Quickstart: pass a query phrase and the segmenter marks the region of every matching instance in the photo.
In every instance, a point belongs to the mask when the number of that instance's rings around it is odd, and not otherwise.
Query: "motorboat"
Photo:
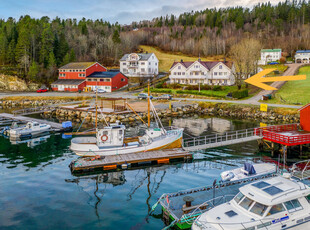
[[[310,229],[310,187],[300,180],[293,177],[288,173],[283,174],[269,179],[258,180],[252,183],[243,186],[239,188],[239,193],[230,201],[217,205],[212,206],[195,220],[192,226],[192,230],[199,230],[206,229],[210,230],[221,229],[221,230],[266,229],[274,230],[281,229]]]
[[[252,177],[267,174],[274,173],[277,171],[277,167],[278,166],[273,163],[257,163],[245,162],[243,167],[236,168],[231,170],[225,171],[220,174],[223,181],[233,181]]]
[[[51,130],[51,126],[47,124],[41,124],[37,122],[33,121],[30,122],[29,122],[24,126],[15,128],[11,128],[8,132],[10,138],[17,138],[30,137],[35,136],[42,133],[48,132]]]
[[[177,128],[171,127],[168,131],[164,128],[157,114],[154,106],[151,101],[149,93],[148,95],[148,122],[145,134],[141,136],[125,138],[126,127],[122,124],[116,123],[109,124],[106,122],[107,126],[100,129],[96,127],[96,136],[77,137],[72,139],[71,142],[70,149],[78,155],[83,157],[113,155],[126,154],[159,150],[177,148],[182,147],[183,128]],[[150,110],[152,110],[153,116],[155,119],[156,125],[153,127],[150,126]],[[96,120],[97,118],[97,104],[96,106]],[[139,117],[145,125],[147,124]]]

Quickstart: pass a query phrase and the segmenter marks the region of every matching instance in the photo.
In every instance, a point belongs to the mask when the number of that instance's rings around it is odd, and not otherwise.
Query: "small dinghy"
[[[225,171],[221,173],[221,177],[223,181],[233,181],[243,179],[249,177],[257,176],[267,174],[274,173],[277,171],[277,167],[275,164],[269,163],[259,163],[253,164],[248,162],[244,162],[244,167],[236,168],[231,170]]]
[[[10,137],[13,138],[31,137],[42,133],[48,132],[51,130],[51,126],[46,124],[41,124],[37,122],[29,122],[24,126],[16,128],[13,128],[8,131]]]

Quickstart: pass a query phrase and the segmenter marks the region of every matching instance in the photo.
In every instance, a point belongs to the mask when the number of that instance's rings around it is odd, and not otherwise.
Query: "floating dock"
[[[72,172],[84,172],[93,171],[97,169],[106,170],[114,170],[119,168],[127,170],[128,166],[139,165],[146,163],[165,164],[170,163],[170,161],[174,159],[178,159],[191,160],[193,156],[187,151],[180,149],[167,149],[169,150],[164,150],[144,152],[132,153],[128,154],[112,155],[105,156],[83,157],[77,159],[71,162],[69,166]]]
[[[0,113],[0,117],[3,118],[5,118],[11,120],[18,121],[26,123],[29,122],[33,122],[44,123],[50,125],[54,131],[59,131],[63,130],[62,124],[54,122],[39,119],[23,116],[19,116],[21,115],[14,116],[13,114],[5,113]]]

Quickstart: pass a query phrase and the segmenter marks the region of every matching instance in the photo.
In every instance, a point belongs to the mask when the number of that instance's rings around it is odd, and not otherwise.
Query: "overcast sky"
[[[188,12],[192,10],[202,10],[206,8],[234,6],[245,6],[250,7],[260,2],[269,2],[264,0],[0,0],[0,18],[6,19],[9,17],[13,17],[18,19],[21,15],[29,15],[36,18],[47,16],[54,18],[57,16],[61,18],[75,18],[80,19],[84,17],[88,19],[101,19],[109,21],[113,23],[117,21],[122,24],[129,24],[133,21],[138,21],[146,19],[151,19],[162,15],[171,14],[171,13],[177,15],[184,12]],[[268,0],[273,4],[280,2],[280,0]]]

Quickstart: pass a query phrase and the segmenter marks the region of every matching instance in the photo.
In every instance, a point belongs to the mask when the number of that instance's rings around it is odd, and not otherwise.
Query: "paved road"
[[[237,104],[260,105],[259,101],[263,95],[267,94],[271,94],[273,91],[262,90],[261,92],[249,99],[245,100],[231,100],[201,99],[195,98],[197,99],[187,98],[173,98],[180,102],[187,102],[185,101],[196,102],[198,101],[205,102],[232,103]],[[28,92],[4,92],[0,94],[0,98],[12,96],[35,96],[39,97],[44,96],[57,96],[64,97],[85,96],[95,96],[95,93],[80,93],[58,92],[48,92],[44,93]],[[99,94],[106,97],[120,98],[121,97],[131,99],[136,99],[135,93],[140,91],[131,92],[125,91],[110,93]],[[301,64],[288,64],[288,69],[283,73],[283,77],[284,76],[294,75],[295,72]],[[300,108],[301,106],[290,105],[274,104],[267,104],[272,107],[296,108]],[[279,89],[283,86],[285,82],[275,82],[270,85]]]

